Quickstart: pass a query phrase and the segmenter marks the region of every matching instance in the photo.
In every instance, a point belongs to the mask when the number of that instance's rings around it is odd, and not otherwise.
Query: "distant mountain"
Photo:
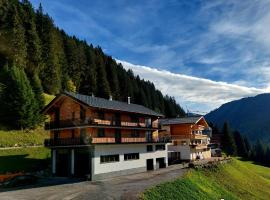
[[[208,113],[205,117],[207,121],[217,125],[221,128],[224,122],[228,121],[231,127],[232,128],[240,131],[244,135],[245,135],[253,142],[258,139],[263,140],[261,141],[270,143],[270,94],[261,94],[254,97],[250,97],[237,100],[224,104],[217,109]]]

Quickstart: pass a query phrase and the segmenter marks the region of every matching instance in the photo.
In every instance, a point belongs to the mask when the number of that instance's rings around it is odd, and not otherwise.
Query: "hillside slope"
[[[270,111],[270,94],[263,94],[253,97],[245,98],[227,103],[223,105],[217,109],[207,114],[205,117],[207,121],[217,125],[221,128],[224,122],[227,121],[233,129],[237,129],[244,135],[248,136],[251,140],[255,141],[256,139],[260,139],[264,142],[270,142],[270,119],[269,115]]]
[[[210,169],[194,170],[190,171],[183,179],[177,179],[172,182],[162,184],[148,190],[142,195],[142,199],[147,200],[169,199],[182,200],[188,199],[191,200],[200,200],[232,199],[241,199],[245,200],[248,199],[265,200],[270,199],[270,168],[265,167],[253,164],[249,162],[234,159],[231,163],[222,165],[217,168]]]
[[[78,93],[89,95],[94,95],[99,97],[108,98],[112,96],[114,100],[127,101],[127,96],[131,97],[132,102],[146,106],[169,117],[182,116],[185,114],[182,108],[176,102],[173,98],[163,94],[155,88],[154,84],[139,77],[134,75],[131,69],[127,71],[110,56],[105,54],[99,46],[95,47],[91,44],[72,36],[67,35],[64,30],[60,30],[54,23],[52,18],[44,12],[41,6],[36,11],[28,0],[21,1],[17,0],[0,0],[0,74],[2,66],[14,64],[17,67],[23,68],[29,78],[36,74],[40,80],[43,88],[45,92],[54,95],[64,90],[69,90],[74,87]]]

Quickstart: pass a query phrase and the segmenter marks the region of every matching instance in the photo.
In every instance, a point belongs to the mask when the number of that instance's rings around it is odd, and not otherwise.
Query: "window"
[[[147,152],[152,152],[153,150],[153,146],[151,145],[147,145]]]
[[[124,154],[124,159],[125,161],[130,160],[134,160],[139,159],[139,153],[131,153],[127,154]]]
[[[103,112],[98,112],[98,118],[102,120],[106,119],[105,118],[105,116]]]
[[[140,135],[138,130],[132,130],[131,135],[131,137],[137,137],[138,139],[139,135]]]
[[[156,145],[156,150],[165,150],[165,145]]]
[[[105,130],[103,128],[99,128],[98,131],[98,137],[105,137]]]
[[[106,155],[100,156],[100,163],[104,163],[115,162],[119,162],[119,154],[115,154],[117,155]]]
[[[134,115],[132,116],[131,117],[131,122],[133,122],[138,123],[139,121],[139,117]]]

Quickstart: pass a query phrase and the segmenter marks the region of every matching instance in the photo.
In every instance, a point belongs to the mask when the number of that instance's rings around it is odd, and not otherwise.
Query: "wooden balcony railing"
[[[109,138],[103,137],[105,138],[93,138],[92,141],[93,144],[102,143],[115,143],[115,138]]]
[[[61,138],[55,139],[53,138],[49,139],[45,139],[44,144],[45,147],[62,146],[78,146],[83,145],[100,144],[104,144],[123,143],[166,143],[171,142],[171,138],[169,137],[148,138],[142,137],[123,137],[116,140],[116,138],[110,137],[98,137],[90,138],[92,137],[87,137],[85,138]]]
[[[158,126],[153,126],[147,127],[145,123],[141,122],[130,122],[120,121],[118,124],[116,121],[112,120],[107,120],[99,119],[93,118],[95,119],[87,119],[83,120],[79,119],[71,120],[61,120],[58,122],[53,121],[51,122],[45,122],[45,130],[57,129],[74,127],[92,125],[97,126],[106,126],[125,127],[144,128],[158,128]]]
[[[146,138],[121,138],[121,142],[124,143],[135,143],[146,142]]]
[[[207,135],[199,134],[185,134],[181,135],[174,135],[170,136],[172,137],[172,140],[188,139],[207,139],[208,136]]]

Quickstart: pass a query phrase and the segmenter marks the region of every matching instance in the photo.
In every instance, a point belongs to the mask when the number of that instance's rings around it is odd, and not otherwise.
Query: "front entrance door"
[[[154,164],[153,159],[148,159],[147,158],[146,163],[147,170],[153,170],[154,168]]]

